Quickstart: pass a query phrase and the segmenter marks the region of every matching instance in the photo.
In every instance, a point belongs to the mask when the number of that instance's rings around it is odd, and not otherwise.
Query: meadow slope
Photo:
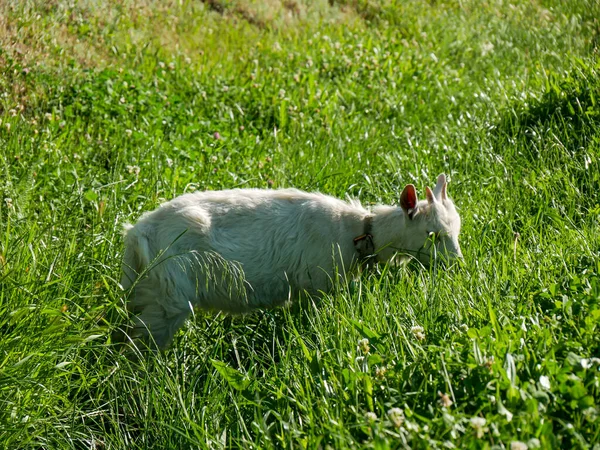
[[[139,0],[80,2],[26,0],[0,2],[0,447],[9,449],[360,448],[600,448],[600,437],[600,4],[595,0],[478,1],[246,0],[165,1]],[[132,362],[110,341],[111,328],[124,320],[124,294],[119,286],[123,225],[175,195],[196,190],[242,187],[291,187],[360,198],[363,204],[397,203],[404,184],[414,183],[421,194],[441,171],[450,177],[449,192],[463,216],[462,248],[466,261],[446,271],[418,266],[381,267],[318,301],[237,318],[200,313],[178,334],[171,350]]]

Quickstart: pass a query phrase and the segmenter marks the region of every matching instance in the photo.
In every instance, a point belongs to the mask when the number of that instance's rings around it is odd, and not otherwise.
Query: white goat
[[[151,336],[157,346],[163,349],[169,346],[176,331],[181,327],[193,308],[239,313],[281,305],[304,291],[314,296],[328,290],[337,276],[344,282],[349,271],[366,261],[383,263],[397,254],[401,257],[415,257],[427,265],[432,254],[443,255],[447,259],[462,257],[459,245],[460,218],[453,203],[446,195],[446,176],[441,174],[434,189],[426,188],[426,200],[418,201],[415,188],[411,183],[405,187],[400,198],[400,206],[375,206],[371,212],[353,201],[349,203],[329,196],[292,189],[273,190],[245,189],[199,192],[182,195],[143,215],[135,226],[127,225],[122,282],[123,289],[129,290],[128,309],[136,315],[132,337],[148,341]]]

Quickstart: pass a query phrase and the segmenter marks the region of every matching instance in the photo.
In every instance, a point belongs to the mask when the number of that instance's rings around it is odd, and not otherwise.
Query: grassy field
[[[0,447],[8,449],[363,448],[600,448],[600,4],[595,0],[478,1],[470,0],[194,1],[121,0],[75,1],[0,1]],[[421,194],[440,171],[450,175],[449,192],[464,219],[461,243],[466,262],[445,272],[416,266],[382,267],[316,301],[239,318],[197,313],[168,351],[132,363],[110,342],[110,330],[123,320],[124,293],[119,286],[123,226],[164,201],[187,191],[241,187],[292,187],[360,198],[364,204],[397,203],[404,184],[413,182]]]

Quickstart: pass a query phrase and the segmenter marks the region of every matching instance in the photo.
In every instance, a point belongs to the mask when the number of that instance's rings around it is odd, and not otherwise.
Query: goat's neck
[[[407,227],[406,225],[407,217],[402,208],[389,206],[377,206],[373,211],[373,238],[379,261],[387,261],[393,256],[395,252],[402,248],[406,239]]]

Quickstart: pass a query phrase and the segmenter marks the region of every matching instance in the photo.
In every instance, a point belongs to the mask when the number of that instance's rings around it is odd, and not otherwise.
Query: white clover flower
[[[128,173],[132,174],[139,175],[140,171],[140,167],[136,165],[128,165],[127,167]]]
[[[132,134],[132,130],[130,129],[126,129],[125,132],[125,133],[129,138]]]
[[[12,198],[7,198],[9,197],[5,198],[4,197],[4,201],[6,205],[8,208],[12,208],[13,206],[13,202]]]
[[[513,450],[526,450],[528,449],[528,445],[523,442],[519,441],[512,441],[510,445],[510,449]]]
[[[486,419],[481,417],[472,417],[470,420],[471,427],[474,428],[476,432],[477,438],[481,438],[483,435],[487,430],[486,423]]]
[[[551,384],[548,376],[542,375],[541,377],[540,375],[539,382],[540,384],[544,389],[549,390],[551,389]]]
[[[453,403],[453,402],[448,394],[438,391],[438,394],[440,398],[440,403],[442,407],[444,407],[449,408]]]
[[[481,55],[484,56],[493,51],[494,47],[494,46],[492,43],[488,42],[481,44]]]
[[[360,339],[358,342],[358,351],[361,352],[366,355],[367,354],[368,354],[370,350],[369,341],[367,338],[363,338],[365,339]]]
[[[398,428],[403,424],[404,420],[404,413],[402,409],[395,407],[390,409],[387,413],[388,417],[392,423],[396,428]]]
[[[411,329],[411,331],[415,337],[418,341],[422,341],[425,340],[426,336],[424,332],[424,328],[420,326],[413,326]]]
[[[381,380],[384,379],[387,371],[386,367],[376,367],[375,372],[376,379],[377,378]]]
[[[366,420],[369,422],[374,422],[378,419],[377,415],[373,412],[367,412],[365,415]]]
[[[474,428],[481,428],[485,426],[486,424],[486,419],[481,417],[472,417],[470,420],[471,424],[473,427]]]

